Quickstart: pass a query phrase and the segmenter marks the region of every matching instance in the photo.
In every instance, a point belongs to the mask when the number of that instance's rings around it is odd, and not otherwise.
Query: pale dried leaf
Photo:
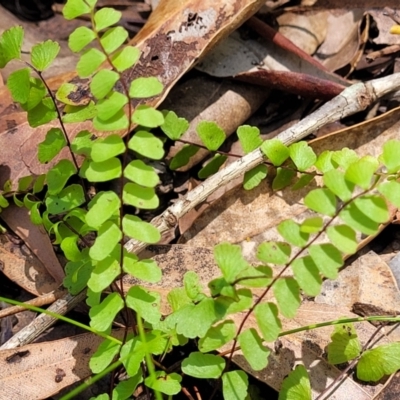
[[[318,49],[314,57],[330,70],[334,71],[348,64],[354,57],[359,47],[359,29],[363,16],[363,10],[359,9],[344,9],[342,10],[334,10],[330,12],[327,21],[327,32],[325,40]]]
[[[89,333],[50,342],[26,345],[17,349],[5,350],[0,351],[0,368],[3,372],[0,376],[0,385],[2,389],[0,393],[0,400],[19,399],[36,400],[47,398],[73,383],[87,378],[91,373],[88,364],[90,358],[102,340],[99,336]],[[111,334],[117,337],[122,337],[121,332],[115,331]]]
[[[395,35],[390,33],[390,28],[396,24],[390,16],[388,16],[384,9],[376,9],[372,10],[367,11],[373,18],[376,23],[379,33],[377,36],[372,39],[375,44],[382,45],[389,45],[400,44],[400,35]],[[398,8],[394,10],[399,13],[400,9]]]
[[[54,252],[52,244],[47,233],[44,228],[31,223],[29,216],[29,211],[25,208],[20,208],[14,205],[11,205],[2,211],[1,217],[7,224],[12,231],[21,238],[30,249],[41,262],[48,272],[54,279],[60,285],[65,275],[62,267]]]
[[[279,25],[279,32],[308,54],[313,54],[318,47],[326,40],[327,28],[327,20],[329,13],[326,11],[321,10],[319,11],[314,11],[302,13],[295,13],[287,12],[278,17],[277,21]]]

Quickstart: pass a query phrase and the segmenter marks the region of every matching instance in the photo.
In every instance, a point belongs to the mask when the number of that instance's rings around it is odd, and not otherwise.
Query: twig
[[[0,347],[0,350],[11,349],[19,347],[30,343],[35,339],[43,332],[58,320],[45,314],[40,314],[36,319],[17,333],[10,339]],[[84,299],[86,295],[86,291],[83,291],[75,296],[68,294],[62,298],[57,300],[53,305],[48,308],[49,311],[59,314],[64,315]]]
[[[33,305],[39,307],[52,303],[63,296],[65,296],[67,293],[66,289],[58,289],[51,292],[40,296],[26,302],[26,304]],[[0,311],[0,319],[8,316],[13,315],[26,310],[25,306],[12,306],[4,309]]]

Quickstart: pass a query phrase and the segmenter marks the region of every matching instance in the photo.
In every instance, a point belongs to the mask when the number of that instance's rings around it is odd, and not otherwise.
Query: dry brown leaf
[[[337,70],[348,64],[356,54],[359,47],[359,29],[363,16],[363,9],[344,9],[331,11],[327,19],[327,34],[325,40],[318,49],[314,57],[330,70],[333,71]]]
[[[89,333],[68,338],[44,343],[27,345],[17,349],[0,351],[0,388],[0,400],[16,399],[21,400],[38,400],[47,398],[73,383],[83,380],[91,374],[88,364],[91,357],[102,340],[99,336]],[[122,331],[113,331],[112,336],[122,338]]]
[[[393,20],[388,14],[385,10],[379,9],[374,10],[369,10],[368,12],[373,18],[376,23],[379,33],[377,36],[372,39],[373,42],[380,45],[389,45],[400,44],[400,35],[395,35],[390,33],[390,28],[396,24]],[[398,8],[393,10],[399,13],[400,9]]]
[[[41,262],[51,276],[53,277],[57,284],[61,284],[65,275],[59,261],[55,255],[51,242],[47,233],[44,228],[33,224],[32,223],[29,216],[29,211],[25,208],[21,208],[14,205],[11,205],[2,211],[1,217],[7,224],[12,231],[20,237]]]
[[[327,22],[328,12],[323,10],[318,11],[314,11],[302,13],[293,13],[287,12],[278,17],[277,21],[279,25],[279,32],[308,54],[313,54],[318,47],[326,40],[327,28]]]
[[[259,68],[275,71],[288,71],[300,73],[312,76],[319,79],[331,81],[342,84],[346,81],[342,78],[323,69],[315,65],[317,62],[312,63],[295,53],[279,47],[271,41],[261,41],[250,39],[245,40],[241,38],[238,32],[234,32],[228,37],[214,48],[203,61],[198,64],[196,68],[212,76],[221,77],[228,77],[235,76],[241,73],[255,71]]]
[[[0,246],[0,270],[11,280],[27,291],[35,295],[39,295],[51,292],[51,291],[56,289],[58,285],[41,263],[34,255],[31,255],[29,249],[25,249],[18,250],[14,247],[12,252],[8,249],[3,247],[4,243]]]
[[[326,304],[333,306],[339,304],[352,310],[357,303],[356,313],[362,312],[363,305],[366,312],[369,306],[375,307],[375,315],[381,315],[386,314],[395,315],[400,314],[400,294],[397,287],[396,281],[389,266],[372,250],[367,253],[359,257],[343,270],[340,273],[337,279],[333,280],[327,280],[323,283],[321,292],[315,299],[315,303]]]

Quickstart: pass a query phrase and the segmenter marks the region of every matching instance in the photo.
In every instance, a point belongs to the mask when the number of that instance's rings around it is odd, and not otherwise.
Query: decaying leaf
[[[0,384],[2,388],[0,395],[0,400],[17,399],[37,400],[49,397],[75,382],[83,380],[91,374],[88,364],[91,357],[96,350],[102,339],[94,334],[88,333],[50,342],[27,345],[17,349],[0,351],[0,370],[8,372],[0,374]],[[122,333],[114,330],[113,335],[118,338],[122,337]]]
[[[57,284],[61,284],[64,277],[64,271],[55,255],[50,239],[44,228],[32,224],[29,217],[29,211],[25,208],[20,208],[14,205],[11,205],[3,210],[1,216],[2,218],[8,225],[25,243],[42,263],[51,277],[55,280]]]

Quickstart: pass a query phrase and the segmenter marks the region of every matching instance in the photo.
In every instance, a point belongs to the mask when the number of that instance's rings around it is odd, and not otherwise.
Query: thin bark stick
[[[67,294],[67,289],[58,289],[51,292],[32,299],[33,300],[26,301],[24,304],[40,307],[44,305],[50,304],[59,299]],[[23,306],[13,306],[0,310],[0,319],[27,310],[27,308]]]
[[[17,348],[30,343],[38,337],[43,332],[57,321],[57,318],[54,318],[46,314],[40,314],[37,318],[28,325],[22,329],[1,346],[0,350]],[[85,290],[75,296],[73,296],[68,293],[64,297],[59,299],[52,305],[47,310],[61,315],[64,315],[71,310],[85,298],[86,294],[86,290]]]

